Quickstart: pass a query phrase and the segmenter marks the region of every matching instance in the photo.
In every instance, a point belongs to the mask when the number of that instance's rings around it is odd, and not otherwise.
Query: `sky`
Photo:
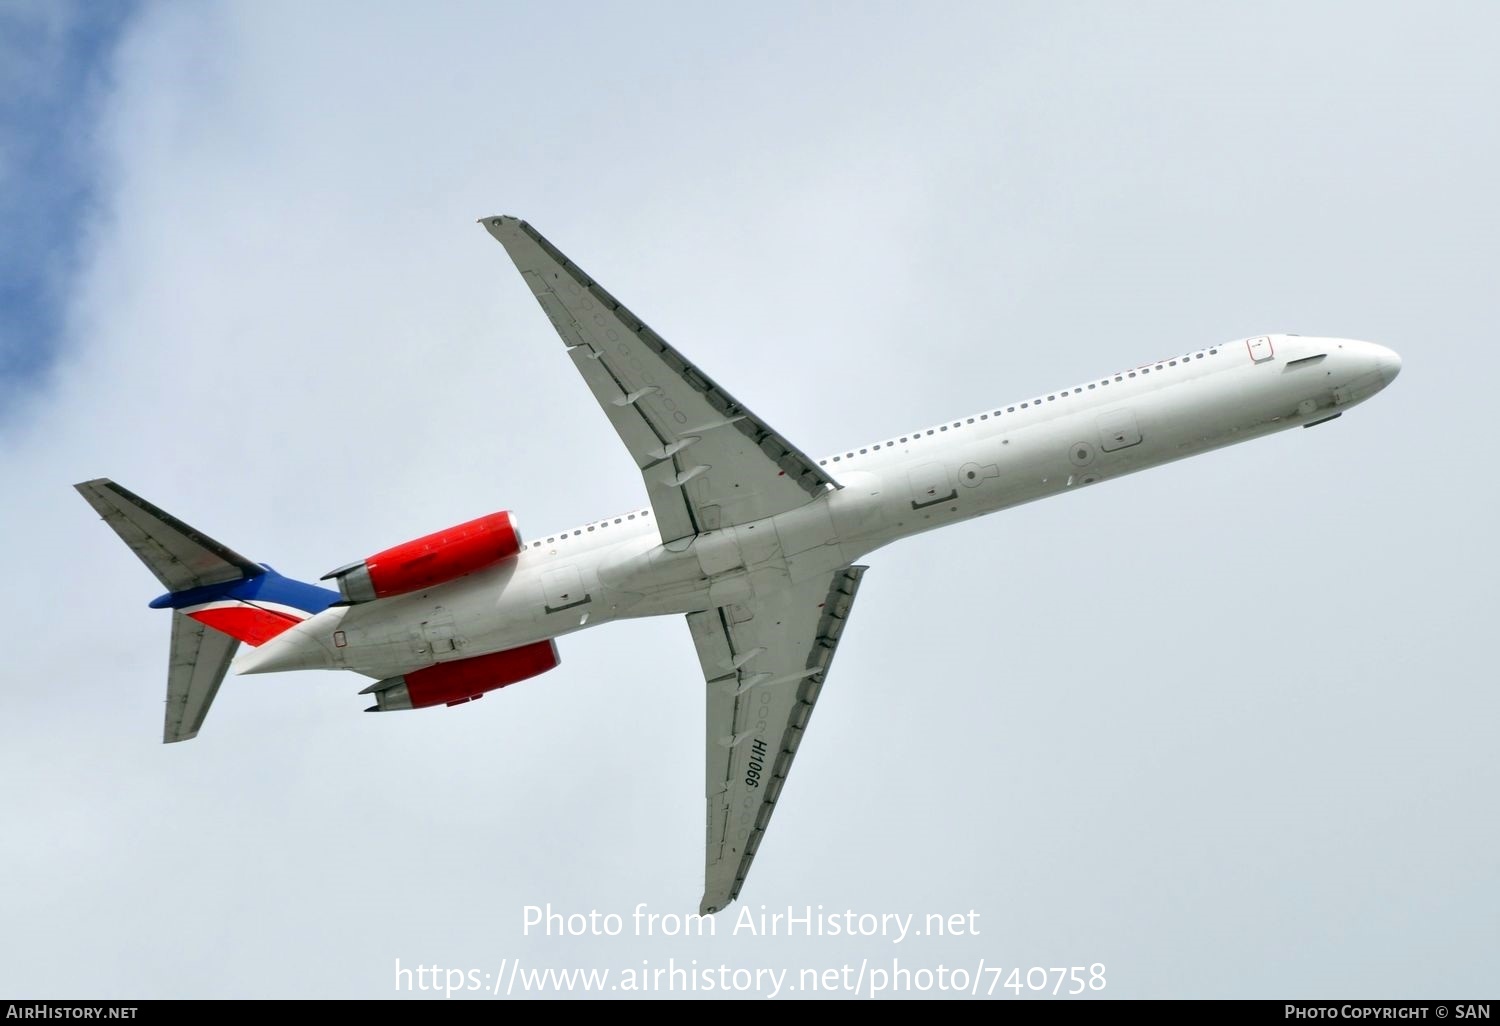
[[[959,968],[1005,1000],[1012,968],[1100,965],[1103,997],[1420,998],[1494,993],[1500,961],[1500,759],[1494,743],[1497,484],[1487,465],[1500,255],[1499,9],[1473,4],[767,3],[730,11],[687,4],[138,4],[102,7],[0,2],[0,515],[9,581],[0,601],[12,653],[0,690],[0,993],[20,997],[444,997],[449,983],[546,970],[724,969],[732,996],[799,996],[849,996],[846,983],[795,992],[802,972],[916,972],[903,996],[944,997],[934,973]],[[1280,331],[1376,340],[1403,354],[1402,378],[1335,425],[1293,431],[902,542],[874,554],[807,739],[741,899],[705,938],[640,935],[632,914],[695,912],[703,878],[702,678],[679,618],[614,623],[563,639],[559,669],[460,708],[363,716],[362,680],[314,672],[227,680],[197,741],[160,745],[168,628],[153,580],[69,486],[107,475],[237,550],[305,580],[400,541],[501,508],[541,533],[644,504],[641,480],[502,250],[474,221],[499,212],[524,217],[780,433],[816,457],[1209,343]],[[738,917],[819,909],[827,916],[962,915],[960,936],[762,936]],[[585,923],[581,937],[526,925],[529,907]],[[593,936],[589,913],[620,916],[620,936]],[[584,996],[554,979],[530,995]]]

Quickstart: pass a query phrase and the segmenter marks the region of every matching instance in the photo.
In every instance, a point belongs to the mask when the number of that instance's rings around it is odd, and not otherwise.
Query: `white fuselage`
[[[241,658],[239,672],[335,667],[386,678],[427,665],[508,649],[620,618],[684,613],[721,606],[838,569],[897,539],[1268,434],[1329,419],[1385,388],[1399,371],[1400,359],[1385,347],[1355,340],[1277,335],[1239,341],[1155,362],[917,431],[899,433],[820,461],[842,487],[784,514],[663,545],[649,510],[621,515],[527,542],[516,559],[420,592],[326,610]]]

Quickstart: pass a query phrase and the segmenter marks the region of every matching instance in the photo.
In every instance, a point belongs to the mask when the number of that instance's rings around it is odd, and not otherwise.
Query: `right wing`
[[[503,245],[564,342],[575,365],[642,472],[662,542],[758,520],[799,507],[839,485],[826,471],[777,433],[676,351],[529,225],[513,217],[483,218],[485,228]]]
[[[197,736],[240,642],[174,610],[173,614],[168,686],[163,741],[169,743],[189,740]]]
[[[865,567],[851,566],[744,603],[693,613],[687,616],[707,684],[706,761],[707,835],[704,893],[699,911],[705,915],[722,909],[738,896],[785,783],[848,616]]]

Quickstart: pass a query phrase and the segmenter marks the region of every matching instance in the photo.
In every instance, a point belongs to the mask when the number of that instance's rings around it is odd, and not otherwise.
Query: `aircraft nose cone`
[[[1400,373],[1402,366],[1401,357],[1394,351],[1384,347],[1378,347],[1378,362],[1381,376],[1387,385],[1393,382]]]

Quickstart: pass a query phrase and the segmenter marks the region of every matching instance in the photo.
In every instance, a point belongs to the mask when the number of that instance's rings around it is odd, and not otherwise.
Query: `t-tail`
[[[240,642],[257,647],[339,600],[339,593],[284,577],[266,565],[254,563],[108,479],[95,479],[74,486],[169,591],[151,602],[151,607],[173,610],[164,738],[166,743],[188,740],[197,735]]]

